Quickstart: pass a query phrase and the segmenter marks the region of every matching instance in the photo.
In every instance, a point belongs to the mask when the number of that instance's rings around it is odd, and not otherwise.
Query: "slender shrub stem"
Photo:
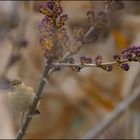
[[[16,137],[16,139],[22,139],[26,132],[27,127],[28,129],[29,124],[32,119],[32,114],[33,114],[40,99],[42,92],[47,80],[46,78],[48,75],[48,73],[51,67],[48,65],[46,65],[42,76],[36,93],[36,98],[35,98],[31,107],[27,113],[24,121],[20,128]]]

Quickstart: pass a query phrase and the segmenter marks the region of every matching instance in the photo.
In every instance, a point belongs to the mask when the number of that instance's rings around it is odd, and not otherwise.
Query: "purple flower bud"
[[[63,10],[61,6],[59,1],[55,1],[55,4],[53,9],[54,17],[56,18],[60,16],[63,12]]]
[[[47,7],[51,9],[49,10],[53,10],[53,8],[55,4],[55,2],[51,0],[48,0],[46,4]]]
[[[66,44],[65,43],[68,39],[67,30],[63,28],[68,18],[69,17],[65,14],[63,14],[63,10],[61,6],[61,1],[59,0],[48,0],[45,5],[40,5],[42,4],[36,5],[35,9],[39,12],[45,15],[42,21],[39,26],[39,30],[41,34],[40,41],[42,48],[44,52],[44,56],[46,57],[48,61],[53,59],[53,61],[60,60],[62,57],[63,53],[67,48],[63,51],[62,48],[63,50],[62,46],[58,42],[58,40],[62,40],[62,43]],[[54,41],[56,41],[55,44],[57,44],[54,49]],[[70,62],[71,63],[73,63],[72,59]]]
[[[112,65],[107,65],[106,71],[107,70],[108,71],[112,71],[113,67]]]
[[[98,67],[102,68],[102,69],[107,71],[108,72],[112,71],[113,67],[112,65],[99,65]]]
[[[93,26],[94,26],[96,18],[95,19],[95,14],[93,10],[89,10],[87,13],[88,19],[92,27]]]
[[[67,58],[65,62],[68,63],[73,64],[75,61],[73,57],[68,57],[70,58]]]
[[[94,58],[94,62],[97,66],[101,64],[102,63],[102,59],[101,55],[98,55]]]
[[[140,50],[137,50],[136,55],[138,57],[140,57]]]
[[[47,9],[49,8],[43,5],[35,5],[34,9],[39,12],[49,17],[52,17],[53,13],[53,11],[52,11],[49,9]]]
[[[129,65],[126,63],[125,63],[121,65],[121,68],[126,71],[130,70],[129,69]]]
[[[128,54],[124,57],[127,59],[129,60],[127,61],[132,61],[132,56],[133,58],[132,54]]]
[[[66,23],[68,18],[67,14],[62,15],[60,16],[58,21],[57,24],[57,28],[62,28],[65,24]]]
[[[117,62],[120,62],[121,58],[121,56],[119,55],[114,55],[113,59],[114,58]]]
[[[103,60],[102,56],[100,55],[98,55],[94,58],[98,60]]]
[[[87,64],[91,64],[92,62],[92,58],[88,57],[87,59],[86,57],[86,62]]]
[[[81,56],[80,58],[80,62],[83,64],[86,63],[86,57],[85,56]]]
[[[68,15],[66,14],[62,14],[64,15],[60,16],[60,19],[63,20],[67,20],[68,19]]]
[[[130,47],[126,49],[121,53],[122,55],[123,60],[124,59],[127,59],[129,61],[139,61],[140,53],[140,46],[136,47],[138,46],[132,46],[134,47]]]

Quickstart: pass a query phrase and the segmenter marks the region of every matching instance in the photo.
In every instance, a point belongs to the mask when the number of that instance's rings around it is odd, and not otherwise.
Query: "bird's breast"
[[[17,111],[24,112],[28,110],[28,109],[32,103],[34,98],[33,94],[29,94],[28,91],[24,90],[18,90],[14,92],[10,92],[9,95],[10,101],[12,105]]]

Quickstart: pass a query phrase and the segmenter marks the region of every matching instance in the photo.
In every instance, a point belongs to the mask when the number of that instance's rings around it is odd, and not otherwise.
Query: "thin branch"
[[[87,35],[91,35],[89,34],[94,30],[95,26],[91,26],[89,30],[88,29],[87,34],[86,32],[83,38],[85,39],[89,36]]]
[[[48,76],[48,73],[51,67],[49,66],[51,65],[46,65],[42,76],[41,79],[41,80],[38,87],[36,94],[36,98],[35,98],[31,107],[27,113],[25,120],[23,123],[23,124],[19,130],[17,135],[16,138],[17,139],[22,139],[25,134],[27,128],[32,118],[32,114],[33,114],[40,99],[42,92],[47,80],[46,77]],[[46,80],[44,80],[45,78]]]
[[[104,120],[96,127],[91,129],[90,130],[82,139],[93,139],[98,137],[102,132],[108,128],[108,126],[110,126],[112,122],[114,122],[115,119],[119,116],[134,102],[140,95],[140,87],[136,88],[132,94],[131,94],[120,103],[119,104]]]
[[[81,67],[79,66],[86,67],[99,67],[97,65],[92,63],[93,64],[86,64],[76,63],[70,64],[72,63],[54,63],[51,65],[58,67],[58,66],[61,67],[68,67],[72,66]],[[118,63],[115,61],[112,62],[108,62],[100,64],[101,66],[108,65],[114,65]]]

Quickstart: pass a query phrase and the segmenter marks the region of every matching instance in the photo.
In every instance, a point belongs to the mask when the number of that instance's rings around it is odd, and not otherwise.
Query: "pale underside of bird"
[[[20,84],[20,82],[18,83],[13,83],[15,84],[9,93],[9,99],[12,106],[15,110],[19,112],[23,112],[23,113],[28,111],[28,110],[31,106],[33,102],[36,95],[35,94],[32,88],[27,86],[22,82]],[[38,114],[39,114],[39,111],[37,110],[34,111]]]

